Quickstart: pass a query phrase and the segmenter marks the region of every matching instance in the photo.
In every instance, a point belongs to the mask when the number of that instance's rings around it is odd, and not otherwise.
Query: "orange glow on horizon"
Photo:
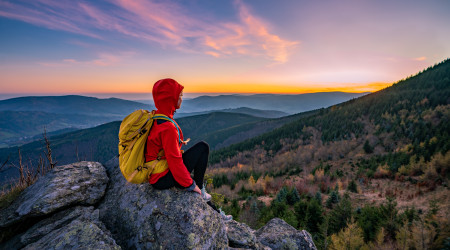
[[[181,83],[184,87],[184,93],[209,94],[216,94],[214,93],[226,94],[299,94],[321,92],[347,92],[352,93],[375,92],[390,86],[393,84],[391,83],[375,82],[374,83],[362,84],[345,84],[341,83],[327,84],[311,84],[300,86],[265,84],[241,84],[237,83],[229,84],[199,84]],[[79,89],[72,88],[68,90],[52,88],[51,91],[46,91],[42,88],[31,91],[30,92],[38,94],[59,94],[63,95],[72,94],[101,94],[105,93],[114,94],[140,94],[151,93],[152,84],[136,84],[133,89],[130,89],[130,85],[117,85],[105,89],[101,88],[102,85],[93,84],[91,89],[85,88]],[[13,91],[11,94],[15,94]]]
[[[263,84],[221,84],[197,85],[193,86],[185,85],[185,93],[235,93],[250,94],[263,93],[270,94],[268,93],[277,94],[298,94],[320,92],[349,92],[353,93],[374,92],[381,90],[392,85],[392,83],[374,82],[375,83],[361,84],[346,84],[342,83],[328,84],[310,84],[302,86],[283,85]]]

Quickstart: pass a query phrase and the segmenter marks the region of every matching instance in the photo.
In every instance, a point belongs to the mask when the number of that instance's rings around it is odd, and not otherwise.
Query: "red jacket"
[[[155,160],[159,151],[164,148],[165,155],[165,159],[167,159],[169,169],[159,174],[151,174],[149,180],[150,184],[154,184],[170,170],[176,182],[185,187],[189,187],[195,184],[194,183],[186,167],[183,162],[181,149],[182,143],[179,142],[179,137],[177,129],[173,123],[168,121],[162,123],[155,120],[148,137],[145,152],[145,158],[146,162]],[[154,102],[157,109],[156,114],[164,114],[172,119],[177,105],[179,96],[184,87],[174,80],[172,79],[164,79],[155,83],[152,92]],[[180,129],[177,123],[180,133],[181,140],[184,140],[181,128]]]

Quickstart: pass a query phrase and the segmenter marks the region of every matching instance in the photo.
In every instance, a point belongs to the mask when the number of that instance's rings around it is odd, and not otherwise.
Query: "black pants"
[[[209,146],[205,141],[201,141],[190,148],[184,152],[182,156],[183,162],[187,169],[190,173],[194,172],[194,176],[193,179],[200,189],[203,187],[204,176],[207,167],[209,152]],[[169,169],[169,171],[167,174],[159,179],[156,183],[152,185],[155,189],[167,189],[172,187],[183,188],[179,183],[177,183]]]
[[[209,146],[205,141],[201,141],[190,148],[184,152],[182,156],[183,162],[191,174],[194,170],[194,177],[192,177],[201,190],[203,186],[204,177],[207,166],[209,153]],[[176,182],[170,170],[167,174],[159,179],[156,183],[152,185],[155,189],[166,189],[176,186],[174,187],[185,189],[180,184]],[[220,212],[214,204],[210,201],[206,203],[216,211],[220,214]]]

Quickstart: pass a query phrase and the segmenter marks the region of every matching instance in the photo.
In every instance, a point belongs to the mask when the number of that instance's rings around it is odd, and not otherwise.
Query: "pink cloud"
[[[414,58],[413,60],[418,61],[423,61],[427,59],[427,58],[423,56],[423,57]]]
[[[264,55],[273,60],[279,63],[283,63],[287,61],[289,55],[292,50],[299,42],[285,40],[269,32],[269,25],[259,18],[253,15],[245,4],[240,1],[236,1],[239,12],[239,15],[241,23],[237,24],[228,24],[223,27],[229,31],[215,37],[207,37],[206,44],[219,51],[223,50],[227,51],[232,50],[239,54],[256,56],[260,55]]]
[[[167,1],[126,0],[110,0],[108,10],[102,9],[89,2],[76,2],[68,0],[35,0],[25,5],[0,1],[0,16],[19,20],[51,29],[65,31],[102,39],[102,34],[106,31],[117,33],[124,36],[157,43],[164,47],[170,46],[181,51],[207,54],[215,57],[236,56],[240,55],[266,58],[271,61],[278,63],[286,62],[292,50],[300,42],[284,39],[273,33],[269,25],[260,18],[253,14],[243,2],[237,0],[236,5],[238,21],[232,22],[218,22],[209,18],[201,19],[175,3]],[[101,65],[105,64],[102,59],[95,64]]]
[[[217,57],[217,58],[220,57],[220,54],[216,52],[212,51],[206,51],[205,53],[212,56]]]

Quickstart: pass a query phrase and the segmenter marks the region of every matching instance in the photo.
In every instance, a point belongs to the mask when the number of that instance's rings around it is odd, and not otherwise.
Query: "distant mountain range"
[[[299,113],[320,108],[324,108],[356,98],[368,94],[368,93],[323,92],[322,92],[318,93],[314,93],[293,95],[266,94],[244,95],[230,95],[208,96],[202,96],[184,101],[182,107],[179,111],[181,113],[186,112],[190,113],[195,112],[201,112],[209,110],[213,110],[234,109],[244,107],[262,110],[275,110],[291,114]]]
[[[97,126],[108,122],[120,120],[136,109],[155,109],[152,105],[114,98],[102,99],[91,97],[69,95],[67,96],[42,96],[20,97],[0,101],[0,115],[2,119],[0,123],[0,148],[22,145],[32,141],[43,133],[44,129],[48,132],[81,129]],[[203,96],[197,98],[185,100],[180,110],[175,114],[176,118],[205,114],[213,112],[224,112],[246,114],[257,117],[272,118],[278,118],[291,114],[332,105],[364,94],[360,94],[336,92],[320,93],[296,95],[237,95]]]
[[[91,97],[72,95],[68,95],[66,96],[43,96],[19,97],[0,101],[0,111],[37,111],[58,114],[79,114],[93,116],[97,116],[116,117],[116,119],[121,119],[129,113],[137,109],[153,109],[153,106],[137,102],[120,99],[116,98],[102,99]]]
[[[37,135],[42,135],[44,129],[48,132],[52,132],[67,129],[80,129],[92,127],[112,121],[121,120],[128,114],[137,109],[153,109],[152,106],[136,102],[114,98],[105,99],[101,99],[90,97],[69,95],[68,96],[19,97],[0,101],[0,134],[0,148],[23,144],[31,141]]]
[[[214,112],[223,112],[234,113],[245,114],[258,117],[269,118],[277,118],[285,116],[287,116],[290,114],[281,111],[273,110],[264,110],[254,109],[245,107],[242,107],[238,108],[228,109],[216,110],[212,110],[200,112],[183,113],[177,112],[174,117],[179,118],[189,116],[206,114]]]

